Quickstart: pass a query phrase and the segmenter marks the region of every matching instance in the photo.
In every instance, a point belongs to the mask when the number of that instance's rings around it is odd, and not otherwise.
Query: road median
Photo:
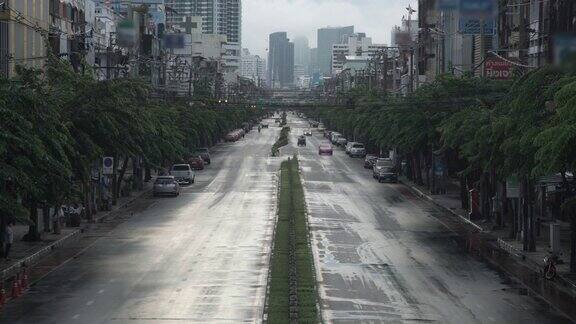
[[[282,163],[281,169],[280,188],[278,203],[278,217],[274,239],[274,244],[272,252],[271,267],[267,300],[267,309],[264,320],[269,323],[287,323],[296,322],[315,323],[319,322],[318,297],[314,268],[313,257],[310,245],[304,194],[298,170],[298,162],[295,157]]]

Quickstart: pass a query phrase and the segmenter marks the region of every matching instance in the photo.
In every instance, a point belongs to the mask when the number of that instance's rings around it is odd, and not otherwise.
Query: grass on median
[[[318,323],[316,279],[314,275],[313,256],[308,241],[308,228],[306,220],[306,211],[303,188],[299,176],[297,158],[282,163],[281,172],[281,180],[278,211],[278,221],[274,241],[274,246],[271,264],[271,271],[270,286],[268,298],[268,323],[290,323],[290,272],[292,266],[296,268],[296,279],[298,307],[298,323]],[[290,221],[294,220],[294,248],[295,264],[290,263],[290,252],[293,247],[290,243]]]
[[[278,156],[279,152],[279,148],[284,146],[288,144],[288,136],[290,131],[290,127],[286,126],[282,128],[280,135],[278,139],[274,144],[271,150],[272,157],[273,156]]]

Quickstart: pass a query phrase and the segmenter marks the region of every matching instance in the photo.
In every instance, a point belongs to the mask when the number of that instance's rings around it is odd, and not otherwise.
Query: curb
[[[505,273],[532,292],[536,296],[542,299],[552,307],[572,320],[576,322],[576,310],[574,306],[576,303],[576,293],[574,284],[565,279],[562,275],[558,274],[557,279],[553,280],[544,279],[537,264],[533,261],[527,258],[524,253],[510,246],[500,238],[485,231],[479,226],[469,220],[437,202],[429,195],[423,192],[408,182],[399,179],[400,182],[421,197],[427,199],[437,206],[471,225],[480,232],[474,234],[482,234],[482,236],[474,237],[475,243],[471,250],[475,250],[477,255],[496,268]],[[472,236],[471,234],[465,240],[471,240]]]
[[[74,230],[65,236],[60,238],[30,255],[18,260],[12,265],[0,271],[0,281],[6,280],[15,275],[25,267],[30,267],[37,263],[41,259],[56,249],[63,246],[73,240],[78,238],[79,234],[83,232],[84,227]],[[107,212],[98,217],[96,217],[90,222],[96,223],[101,222],[111,215],[125,208],[136,200],[140,198],[144,195],[151,192],[153,189],[148,189],[141,192],[122,204],[115,210]]]
[[[465,217],[457,213],[451,209],[446,207],[439,203],[431,196],[423,192],[418,188],[408,182],[401,179],[398,179],[400,183],[406,186],[416,193],[417,195],[430,201],[435,205],[450,213],[482,233],[485,231],[482,227],[476,224]]]
[[[105,213],[99,216],[94,217],[94,219],[90,220],[90,223],[100,223],[107,219],[108,217],[117,212],[127,207],[135,201],[143,196],[152,192],[152,188],[141,191],[137,194],[127,201],[119,205],[118,206],[115,210],[108,211]]]
[[[264,299],[264,306],[262,312],[262,323],[268,323],[269,307],[269,298],[271,278],[272,266],[272,259],[273,255],[277,224],[278,224],[278,217],[279,209],[278,209],[280,193],[281,181],[281,172],[280,170],[275,173],[275,192],[276,196],[274,209],[274,213],[275,217],[271,240],[270,253],[268,259],[269,269],[268,267],[266,282],[266,293]]]
[[[77,229],[63,237],[42,248],[38,251],[30,255],[19,260],[11,266],[5,269],[0,272],[0,281],[4,281],[11,277],[15,275],[21,270],[26,267],[30,267],[39,261],[40,259],[49,254],[54,250],[62,246],[72,240],[78,238],[78,236],[82,231],[81,229]]]

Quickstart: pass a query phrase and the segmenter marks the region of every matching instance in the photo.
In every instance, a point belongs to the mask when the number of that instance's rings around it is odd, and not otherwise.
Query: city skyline
[[[267,57],[268,34],[279,31],[286,31],[289,38],[294,39],[303,35],[309,40],[310,48],[315,48],[317,44],[317,30],[321,28],[330,27],[354,25],[356,30],[370,35],[375,43],[390,43],[390,35],[392,28],[400,23],[399,18],[407,15],[407,7],[417,8],[418,1],[414,0],[337,0],[333,1],[303,0],[243,0],[243,47],[250,49],[252,53]]]

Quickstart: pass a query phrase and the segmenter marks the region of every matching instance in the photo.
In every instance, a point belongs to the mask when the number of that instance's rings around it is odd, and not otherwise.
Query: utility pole
[[[409,93],[412,93],[414,90],[414,44],[412,37],[412,32],[411,27],[412,21],[411,17],[413,16],[411,15],[417,11],[413,9],[409,6],[406,8],[408,12],[408,29],[409,39],[410,49],[410,53],[409,82]]]

